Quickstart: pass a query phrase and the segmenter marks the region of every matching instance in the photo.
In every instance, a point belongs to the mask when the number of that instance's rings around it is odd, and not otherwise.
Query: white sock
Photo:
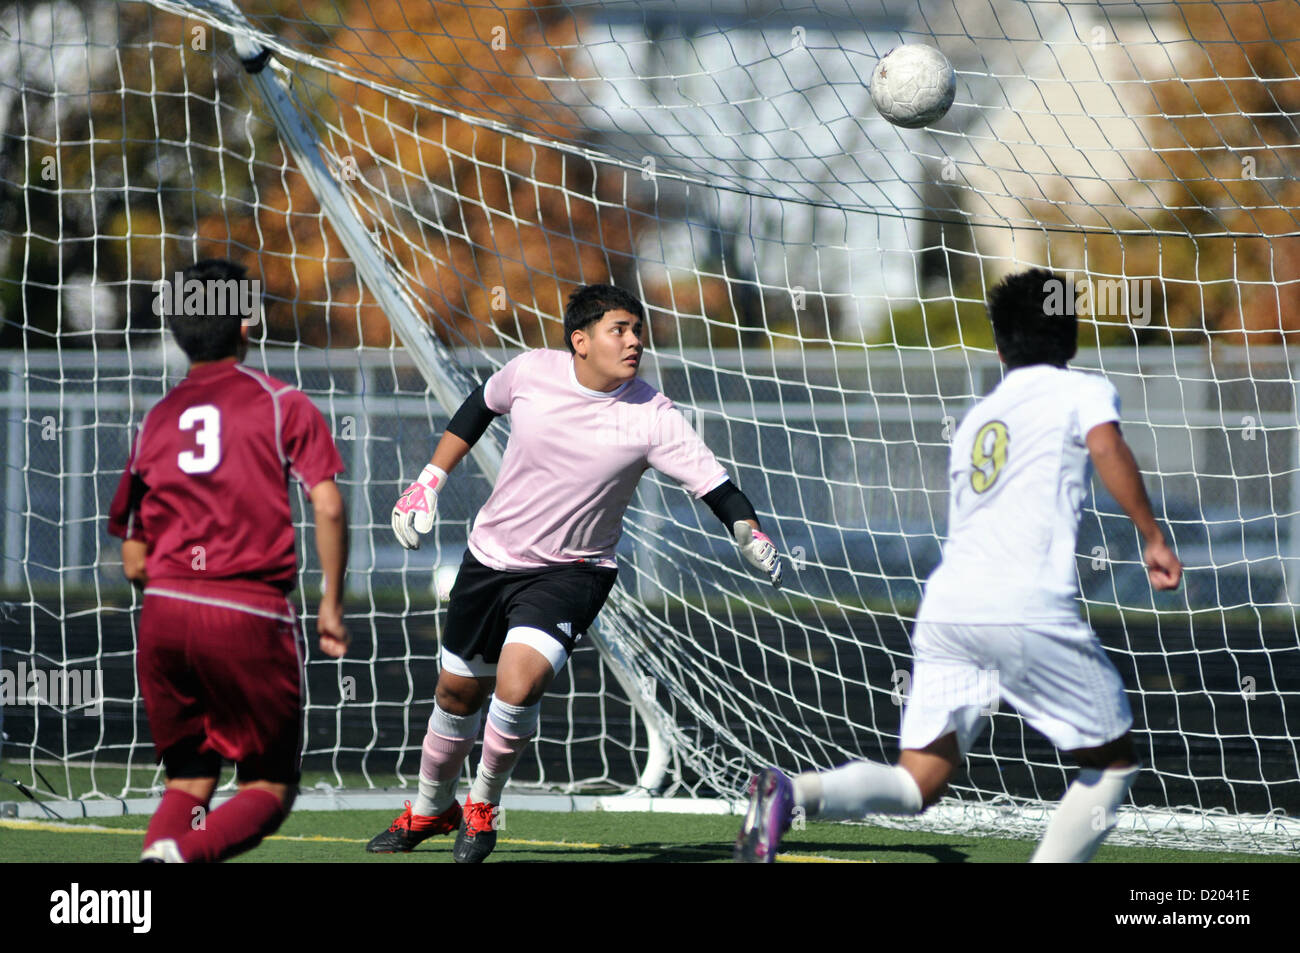
[[[459,780],[459,776],[443,781],[435,781],[420,777],[418,781],[418,794],[412,809],[413,813],[426,816],[441,814],[456,800],[456,792]]]
[[[869,813],[916,814],[922,810],[923,802],[920,790],[910,773],[900,767],[858,760],[826,772],[800,774],[794,780],[796,805],[803,807],[808,817],[818,816],[828,819],[852,819],[862,817]]]
[[[1141,768],[1134,767],[1104,770],[1083,769],[1064,795],[1041,842],[1031,859],[1031,863],[1084,863],[1091,859],[1117,821],[1116,812]]]

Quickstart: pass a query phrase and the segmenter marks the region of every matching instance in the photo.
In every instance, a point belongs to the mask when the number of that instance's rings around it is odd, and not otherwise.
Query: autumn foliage
[[[306,86],[329,129],[337,176],[415,295],[427,321],[443,336],[457,342],[490,343],[495,324],[506,338],[530,345],[561,343],[556,319],[569,292],[581,283],[618,280],[630,267],[633,221],[618,194],[623,174],[535,140],[567,139],[580,120],[541,77],[568,75],[562,52],[577,44],[573,20],[553,5],[501,7],[444,2],[372,1],[348,7],[348,17],[323,50],[358,82],[316,72]],[[392,338],[387,319],[357,285],[349,262],[332,230],[318,218],[318,202],[303,178],[293,173],[261,182],[257,216],[234,220],[214,213],[199,224],[204,241],[250,257],[271,290],[292,303],[292,333],[306,342],[339,346],[387,344]]]
[[[1093,273],[1156,278],[1158,327],[1139,334],[1138,339],[1191,343],[1209,338],[1226,343],[1277,343],[1300,333],[1300,182],[1300,157],[1297,153],[1300,111],[1300,1],[1278,0],[1255,5],[1185,4],[1178,8],[1191,43],[1170,45],[1180,75],[1131,89],[1128,105],[1133,113],[1146,115],[1142,125],[1151,148],[1148,158],[1137,170],[1142,181],[1154,184],[1163,208],[1158,214],[1135,215],[1130,235],[1092,233],[1075,240],[1074,260],[1086,260]]]

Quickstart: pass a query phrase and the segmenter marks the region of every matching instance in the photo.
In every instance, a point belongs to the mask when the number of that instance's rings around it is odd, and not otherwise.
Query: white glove
[[[414,550],[420,547],[420,536],[431,531],[436,511],[438,493],[449,475],[441,469],[430,464],[423,469],[419,479],[404,492],[397,502],[392,512],[392,529],[398,541],[404,548]]]
[[[751,565],[769,574],[773,586],[779,588],[782,578],[782,568],[780,558],[775,546],[767,535],[755,529],[746,521],[736,521],[733,527],[734,536],[741,554]]]

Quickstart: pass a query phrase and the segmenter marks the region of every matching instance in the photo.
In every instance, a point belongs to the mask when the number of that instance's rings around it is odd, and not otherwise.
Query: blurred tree
[[[625,172],[537,143],[563,137],[579,120],[540,77],[570,75],[564,53],[577,47],[576,25],[565,9],[542,2],[511,7],[471,6],[459,2],[371,0],[349,6],[327,54],[366,83],[308,70],[297,94],[311,95],[339,162],[339,178],[392,260],[412,285],[427,319],[444,337],[479,346],[499,343],[498,335],[516,344],[562,346],[558,318],[569,292],[582,283],[626,280],[630,275],[634,220],[621,193]],[[265,181],[256,215],[240,220],[213,213],[199,223],[204,242],[260,250],[260,269],[270,287],[294,302],[294,336],[324,345],[385,344],[392,338],[387,320],[362,293],[332,231],[319,220],[316,198],[299,175]],[[508,135],[463,117],[506,121],[522,135]],[[394,87],[420,103],[392,95],[372,84]]]
[[[1139,327],[1121,317],[1089,323],[1085,335],[1097,344],[1142,342],[1191,343],[1208,339],[1233,343],[1276,343],[1300,334],[1300,221],[1300,155],[1298,151],[1300,106],[1300,1],[1275,0],[1258,4],[1188,4],[1176,6],[1191,43],[1168,44],[1182,75],[1123,86],[1130,114],[1140,115],[1150,151],[1137,176],[1161,200],[1158,212],[1132,210],[1126,223],[1110,219],[1111,228],[1127,226],[1138,234],[1101,231],[1051,236],[1054,258],[1085,262],[1092,277],[1154,276],[1151,326]],[[1059,207],[1043,203],[1037,209],[1046,224],[1063,221]]]
[[[19,11],[15,22],[49,25],[18,32],[19,107],[0,110],[0,227],[11,239],[0,245],[0,346],[87,346],[125,331],[157,334],[160,322],[151,309],[153,282],[200,256],[230,256],[263,278],[273,303],[267,319],[271,336],[319,345],[383,344],[392,340],[387,321],[357,284],[352,268],[304,181],[284,158],[274,127],[262,117],[260,101],[229,52],[229,40],[201,23],[158,12],[146,5],[83,1]],[[569,291],[581,283],[630,279],[632,235],[638,218],[621,195],[623,172],[541,144],[580,122],[541,77],[572,74],[563,58],[577,46],[575,25],[564,9],[540,2],[503,8],[442,0],[372,0],[343,6],[327,1],[277,0],[259,7],[255,22],[294,47],[334,60],[366,82],[295,64],[294,95],[315,115],[342,183],[440,335],[478,343],[503,339],[530,344],[561,343],[556,318]],[[126,303],[107,327],[69,319],[67,288],[83,279]],[[52,44],[82,65],[44,78],[40,67]],[[500,133],[483,121],[504,121],[522,136]],[[402,91],[394,97],[375,83]]]
[[[149,284],[182,259],[181,246],[187,230],[192,233],[196,207],[228,188],[237,190],[247,163],[216,152],[221,161],[188,163],[185,158],[197,143],[217,142],[219,113],[212,107],[216,72],[208,29],[144,6],[84,2],[8,7],[3,14],[9,35],[4,66],[18,78],[0,115],[0,231],[5,237],[0,272],[0,304],[4,314],[0,347],[86,346],[119,332],[126,310],[131,330],[159,326],[149,307]],[[101,315],[82,314],[66,291],[84,283],[109,294]]]

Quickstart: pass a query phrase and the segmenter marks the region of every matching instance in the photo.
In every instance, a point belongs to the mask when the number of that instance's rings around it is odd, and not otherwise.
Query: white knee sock
[[[829,771],[800,774],[794,780],[795,803],[806,811],[808,817],[818,816],[827,819],[850,819],[862,817],[869,813],[916,814],[922,810],[922,795],[912,775],[901,767],[860,761],[850,763]]]
[[[1043,838],[1031,859],[1032,863],[1083,863],[1091,859],[1117,821],[1116,812],[1141,768],[1137,765],[1128,768],[1100,770],[1084,768],[1070,786],[1055,812]]]

